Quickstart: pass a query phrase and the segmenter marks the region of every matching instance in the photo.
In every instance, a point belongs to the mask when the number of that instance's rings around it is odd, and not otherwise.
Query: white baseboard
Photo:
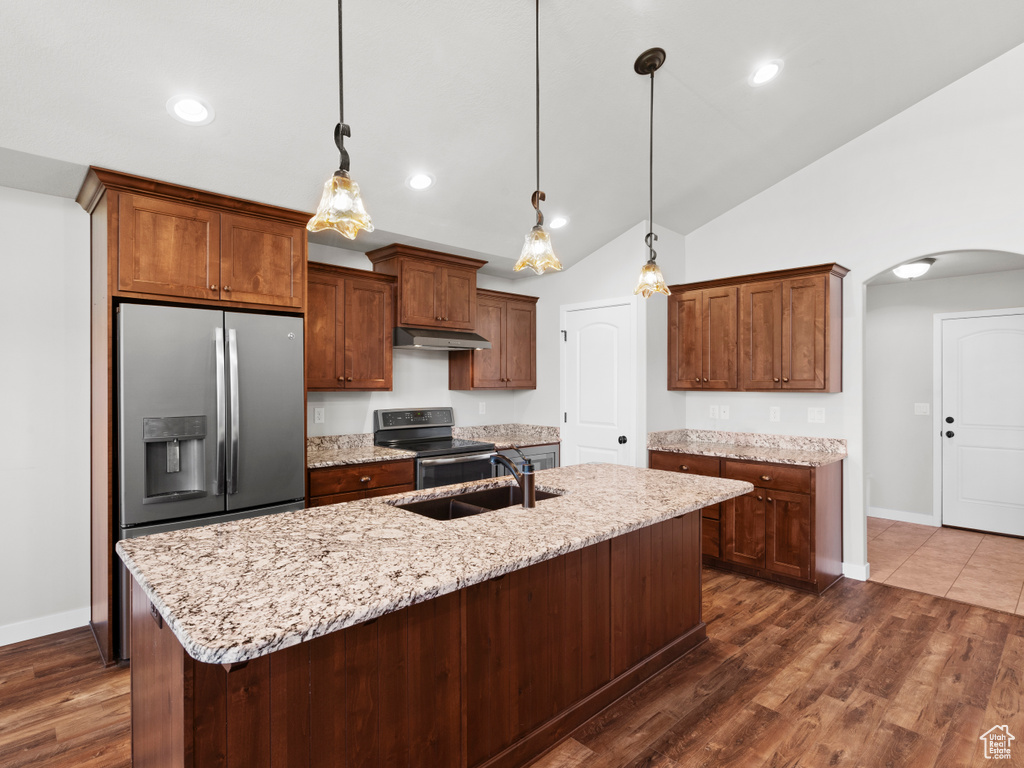
[[[85,607],[28,620],[0,626],[0,646],[7,645],[87,625],[90,619],[90,607]]]
[[[848,578],[863,581],[867,581],[870,576],[870,563],[866,563],[861,565],[843,562],[843,575]]]
[[[934,515],[927,513],[919,513],[875,507],[868,507],[867,512],[867,516],[902,522],[925,525],[936,527],[941,527],[941,521],[935,519]]]

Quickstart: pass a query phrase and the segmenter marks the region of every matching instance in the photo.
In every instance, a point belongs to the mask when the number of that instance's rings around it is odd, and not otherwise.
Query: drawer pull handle
[[[372,478],[369,476],[364,476],[360,478],[360,482],[365,483],[369,482]]]
[[[686,465],[680,465],[680,470],[683,471],[689,471],[689,467]]]
[[[772,478],[768,475],[762,475],[761,478],[761,480],[766,481],[770,481],[771,479]]]

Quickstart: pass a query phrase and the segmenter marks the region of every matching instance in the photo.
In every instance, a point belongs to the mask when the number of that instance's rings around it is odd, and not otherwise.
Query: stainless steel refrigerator
[[[119,457],[119,537],[124,538],[304,508],[304,444],[303,327],[301,318],[200,309],[131,304],[119,306],[117,352]],[[129,658],[127,579],[121,579],[121,658]]]

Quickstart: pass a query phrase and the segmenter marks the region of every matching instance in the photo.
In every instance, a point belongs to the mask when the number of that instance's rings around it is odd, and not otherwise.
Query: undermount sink
[[[392,505],[436,520],[451,520],[475,515],[503,508],[521,506],[523,498],[521,488],[517,485],[509,485],[477,491],[467,492],[455,495]],[[536,490],[536,501],[557,497],[562,494]]]

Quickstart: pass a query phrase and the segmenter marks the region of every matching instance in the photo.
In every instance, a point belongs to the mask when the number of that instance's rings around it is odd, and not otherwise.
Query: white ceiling
[[[655,225],[686,233],[1024,41],[1024,4],[1017,0],[780,0],[773,2],[746,0],[541,0],[542,178],[547,218],[564,213],[571,223],[552,235],[557,252],[569,266],[647,216],[648,80],[633,73],[633,60],[647,47],[665,47],[668,60],[657,76],[655,115]],[[5,0],[0,4],[0,184],[72,197],[88,164],[312,212],[324,181],[338,165],[332,135],[337,116],[336,4],[329,0],[178,0],[172,2]],[[379,232],[342,246],[363,249],[401,240],[490,259],[489,271],[506,276],[534,219],[529,199],[534,188],[533,3],[471,0],[347,0],[346,5],[346,107],[352,168]],[[213,104],[217,119],[206,127],[187,127],[169,118],[164,102],[177,93],[193,93]],[[786,60],[779,80],[755,90],[746,83],[753,65],[770,57]],[[404,186],[407,175],[423,169],[438,179],[433,190],[417,193]]]

